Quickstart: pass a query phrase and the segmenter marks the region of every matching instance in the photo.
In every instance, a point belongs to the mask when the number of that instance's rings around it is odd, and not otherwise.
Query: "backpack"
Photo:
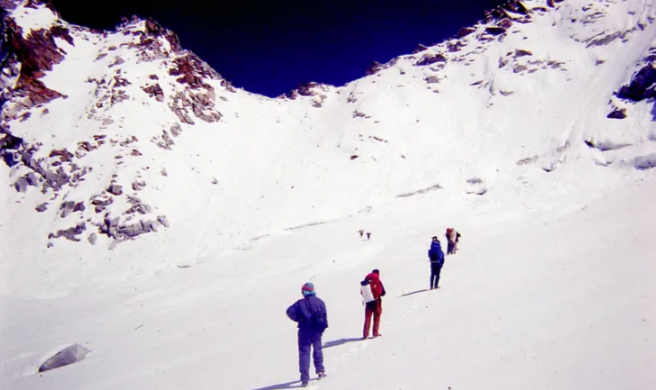
[[[371,286],[369,280],[365,280],[360,283],[360,286],[361,284],[360,291],[362,296],[363,302],[364,304],[371,302],[375,300]]]
[[[327,328],[328,328],[328,324],[326,318],[322,316],[318,316],[317,313],[313,313],[311,320],[310,318],[311,327],[315,330],[322,332]]]
[[[438,250],[436,254],[434,250],[433,252],[433,247],[430,248],[432,249],[428,251],[429,259],[430,257],[430,262],[434,264],[439,264],[440,268],[444,263],[444,254],[441,248],[442,247],[438,245]]]
[[[325,316],[321,316],[316,312],[311,312],[310,305],[306,302],[307,309],[312,313],[310,318],[308,322],[309,322],[309,326],[314,330],[321,332],[325,331],[325,329],[329,327],[328,326],[327,320]]]

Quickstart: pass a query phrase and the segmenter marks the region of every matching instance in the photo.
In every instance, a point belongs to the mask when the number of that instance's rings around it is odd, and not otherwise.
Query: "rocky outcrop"
[[[547,5],[552,8],[555,8],[557,4],[562,2],[565,0],[547,0]]]
[[[618,98],[629,100],[636,102],[651,98],[656,98],[656,61],[643,67],[635,74],[632,77],[629,84],[622,86],[616,94]]]
[[[532,56],[533,54],[533,53],[527,50],[520,49],[516,49],[514,55],[515,58],[526,56]]]
[[[418,47],[412,51],[412,54],[416,54],[423,51],[428,50],[428,47],[422,44],[418,44]]]
[[[529,20],[530,18],[530,10],[526,8],[522,2],[518,0],[512,0],[485,12],[485,17],[484,21],[486,24],[495,23],[505,19],[518,20],[516,21]]]
[[[59,230],[55,233],[49,233],[48,239],[60,238],[61,237],[65,238],[68,240],[78,242],[82,240],[76,236],[78,236],[86,230],[86,222],[81,222],[73,227],[63,230]]]
[[[146,187],[146,183],[143,181],[136,181],[132,183],[132,189],[135,191],[140,191],[144,188]]]
[[[506,28],[498,26],[490,26],[492,27],[487,27],[485,28],[485,32],[490,35],[497,36],[505,33],[506,32]]]
[[[462,38],[467,36],[475,32],[476,30],[475,28],[467,27],[463,27],[459,29],[460,30],[456,33],[456,37],[458,38]]]
[[[319,85],[318,83],[314,82],[308,82],[304,83],[301,83],[297,86],[296,90],[300,96],[311,96],[314,94],[312,90],[314,88],[318,87]]]
[[[417,61],[415,65],[417,66],[421,66],[430,65],[436,63],[443,63],[447,62],[447,58],[441,53],[435,53],[437,54],[430,53],[429,54],[425,54],[421,59]]]
[[[48,88],[41,80],[55,65],[65,60],[66,52],[56,45],[61,39],[74,47],[76,38],[98,33],[107,38],[107,32],[99,32],[55,21],[51,28],[31,31],[24,36],[20,25],[7,14],[3,22],[6,53],[0,73],[0,103],[2,107],[0,126],[0,156],[8,166],[24,165],[29,171],[13,180],[12,184],[16,191],[29,192],[33,186],[45,194],[51,191],[53,198],[35,207],[36,212],[47,212],[49,203],[61,196],[68,198],[65,187],[75,187],[82,183],[86,174],[92,171],[92,167],[81,167],[77,165],[84,156],[106,145],[117,148],[116,165],[122,164],[125,157],[138,157],[143,153],[129,144],[139,141],[133,135],[123,139],[112,139],[111,135],[96,135],[81,141],[70,151],[65,148],[45,150],[40,142],[29,143],[9,132],[13,120],[30,120],[28,109],[66,96]],[[108,110],[116,104],[128,100],[127,89],[132,85],[122,67],[132,56],[118,56],[111,52],[120,47],[132,48],[137,54],[138,61],[150,61],[160,58],[170,66],[170,73],[180,86],[172,96],[165,95],[164,91],[157,75],[150,75],[150,82],[142,87],[143,92],[160,102],[167,101],[170,108],[185,122],[193,123],[192,117],[209,122],[216,122],[222,117],[215,107],[215,88],[207,81],[219,79],[226,90],[235,92],[233,87],[198,57],[182,49],[176,36],[151,19],[142,21],[133,16],[132,20],[125,19],[117,31],[126,37],[124,43],[109,47],[97,59],[108,56],[109,71],[99,79],[90,78],[87,82],[95,84],[92,89],[93,103],[89,105],[86,118],[101,121],[100,129],[119,120]],[[48,240],[63,238],[76,242],[86,239],[91,244],[96,244],[99,234],[104,234],[118,242],[156,231],[161,226],[168,227],[168,220],[162,215],[149,217],[154,208],[125,191],[140,191],[147,185],[138,178],[129,182],[127,189],[117,183],[117,173],[102,193],[94,195],[83,201],[64,200],[59,203],[53,211],[58,217],[73,221],[71,227],[48,234]],[[41,8],[45,2],[1,0],[4,11],[20,6]],[[181,126],[176,122],[171,128],[171,135],[178,136],[182,131]],[[117,210],[126,200],[129,205],[126,210]],[[165,132],[165,138],[172,145],[172,138]],[[45,108],[39,109],[42,116],[49,111]],[[137,215],[143,218],[135,223]],[[82,234],[87,230],[91,230],[87,236]],[[115,124],[121,128],[123,123]]]
[[[17,118],[21,112],[40,104],[65,96],[58,92],[48,88],[39,79],[64,59],[65,53],[56,45],[55,38],[61,38],[74,45],[73,39],[65,27],[57,25],[48,30],[33,30],[24,38],[22,29],[11,16],[6,16],[3,21],[4,27],[4,40],[7,53],[3,66],[3,74],[4,80],[1,85],[3,89],[3,100],[7,103],[3,105],[2,116],[3,123]],[[14,79],[16,83],[8,83],[9,79]]]
[[[314,108],[319,108],[323,106],[323,102],[327,99],[328,95],[326,93],[331,87],[331,86],[314,82],[305,82],[297,85],[296,89],[279,96],[278,98],[286,99],[295,100],[300,97],[311,97],[312,104]]]
[[[164,102],[164,94],[162,89],[159,84],[155,84],[147,87],[142,87],[142,90],[146,93],[151,97],[156,99],[159,102]]]
[[[119,241],[135,238],[140,235],[158,231],[159,226],[169,227],[168,221],[165,216],[158,216],[156,220],[141,220],[135,223],[127,223],[127,220],[122,223],[120,217],[113,218],[108,215],[106,215],[103,221],[99,226],[99,232]],[[128,197],[134,206],[126,213],[136,213],[145,214],[151,211],[150,206],[144,204],[138,198],[132,197]],[[130,210],[135,209],[135,211]]]
[[[651,155],[639,156],[634,159],[634,167],[639,170],[646,170],[656,168],[656,154],[649,154]]]
[[[459,40],[452,40],[454,41],[450,41],[446,44],[448,52],[456,52],[460,51],[464,46],[465,48],[465,44]]]
[[[105,190],[109,193],[116,196],[119,196],[123,194],[123,190],[121,185],[116,184],[112,184]]]
[[[173,76],[177,76],[176,81],[186,87],[184,90],[177,93],[172,97],[169,107],[183,123],[191,124],[195,123],[190,114],[192,113],[197,118],[210,123],[219,121],[223,115],[215,109],[215,91],[213,87],[205,82],[208,79],[218,80],[222,77],[204,62],[192,53],[188,53],[173,60],[173,67],[169,69],[169,74]],[[221,80],[226,89],[232,89],[229,83],[225,84]]]
[[[170,106],[171,110],[177,115],[181,122],[193,125],[195,123],[190,115],[190,111],[197,118],[210,123],[219,121],[222,117],[221,113],[215,110],[214,99],[214,91],[211,86],[206,92],[193,92],[189,91],[179,92],[173,97]]]
[[[494,36],[502,35],[512,26],[513,22],[522,23],[528,23],[532,21],[531,11],[519,0],[512,0],[485,12],[484,24],[486,24],[485,31],[488,34]]]
[[[11,134],[10,129],[10,122],[19,118],[23,120],[28,118],[26,110],[59,98],[66,98],[63,94],[46,87],[40,79],[57,64],[64,60],[65,54],[56,44],[55,38],[60,38],[74,46],[74,41],[66,27],[56,24],[49,29],[32,30],[24,38],[22,29],[10,15],[3,18],[3,42],[7,53],[2,65],[2,72],[0,76],[1,100],[2,106],[0,126],[0,155],[9,167],[22,163],[34,171],[15,182],[15,188],[19,191],[26,191],[28,186],[36,186],[43,181],[44,191],[48,188],[59,189],[71,178],[59,164],[70,156],[62,151],[52,151],[51,157],[57,160],[47,169],[43,158],[38,160],[33,157],[39,146],[26,144],[22,139]],[[46,6],[52,7],[48,1],[30,1],[24,6],[34,8]],[[20,2],[4,1],[3,6],[13,10]],[[42,178],[38,181],[35,174]]]
[[[60,212],[61,210],[60,217],[62,218],[66,218],[71,212],[75,212],[84,211],[85,207],[84,202],[64,201],[60,206]]]
[[[621,109],[616,109],[607,115],[607,118],[612,119],[625,119],[627,116],[625,107]]]
[[[91,352],[90,350],[83,346],[78,344],[73,344],[58,352],[43,363],[39,368],[38,372],[44,372],[75,363],[84,359],[87,354]]]
[[[145,22],[145,35],[149,37],[164,37],[168,42],[173,54],[177,54],[183,51],[179,39],[176,34],[169,30],[161,26],[158,22],[151,18],[147,18]]]
[[[385,68],[384,67],[384,66],[378,62],[375,61],[371,63],[366,70],[365,73],[367,76],[372,75]]]
[[[204,79],[211,79],[218,80],[222,77],[208,65],[194,54],[188,53],[173,60],[173,67],[169,70],[169,74],[173,76],[178,76],[176,80],[181,84],[187,85],[192,89],[208,88],[210,86],[204,83]]]

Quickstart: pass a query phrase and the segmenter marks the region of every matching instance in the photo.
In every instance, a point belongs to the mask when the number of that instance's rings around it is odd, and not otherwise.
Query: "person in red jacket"
[[[366,339],[368,337],[371,325],[371,318],[373,314],[373,337],[375,338],[381,336],[379,332],[380,320],[382,313],[382,302],[381,297],[385,295],[385,290],[379,275],[379,269],[375,269],[365,277],[365,281],[369,282],[374,300],[370,302],[366,303],[365,312],[365,319],[362,339]]]

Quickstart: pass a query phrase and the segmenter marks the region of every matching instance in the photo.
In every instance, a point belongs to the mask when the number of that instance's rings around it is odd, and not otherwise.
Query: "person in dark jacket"
[[[373,337],[375,338],[381,336],[379,332],[380,321],[382,313],[382,302],[381,298],[386,294],[384,287],[380,279],[379,274],[379,269],[375,269],[365,277],[365,281],[369,282],[374,300],[365,304],[365,319],[362,339],[366,339],[368,337],[371,325],[371,319],[373,315]]]
[[[322,340],[323,331],[328,327],[327,312],[326,305],[321,299],[317,297],[313,284],[308,282],[303,285],[301,290],[304,298],[298,301],[289,307],[286,312],[287,316],[292,320],[298,323],[299,370],[300,370],[302,386],[307,386],[309,382],[310,356],[311,347],[313,350],[313,357],[315,369],[319,380],[326,376],[323,363]]]
[[[431,246],[428,252],[429,257],[431,265],[430,290],[439,288],[439,282],[441,270],[444,263],[444,256],[439,239],[435,235],[432,239]]]

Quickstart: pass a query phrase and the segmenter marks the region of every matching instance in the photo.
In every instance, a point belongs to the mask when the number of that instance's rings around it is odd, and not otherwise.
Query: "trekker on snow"
[[[455,229],[451,228],[447,228],[445,236],[446,236],[448,242],[447,253],[448,254],[455,254],[457,250],[457,244],[461,235],[459,232],[455,231]]]
[[[366,234],[367,238],[367,240],[370,240],[371,234],[371,232],[367,232]]]
[[[381,297],[386,294],[383,284],[379,277],[379,269],[374,269],[371,273],[366,276],[363,283],[368,282],[371,288],[371,292],[374,300],[365,304],[365,317],[362,340],[366,339],[369,335],[371,324],[371,318],[373,314],[373,337],[375,338],[381,336],[379,332],[380,320],[382,313],[382,302]]]
[[[315,369],[319,380],[326,376],[323,363],[322,340],[322,335],[324,331],[328,326],[327,315],[327,310],[325,304],[321,299],[317,297],[313,284],[308,282],[303,285],[301,290],[304,298],[299,300],[288,308],[286,312],[287,316],[292,320],[298,323],[299,368],[301,376],[301,386],[305,387],[309,384],[310,355],[311,347],[314,347],[313,357]]]
[[[438,238],[435,235],[432,239],[431,246],[428,252],[428,256],[430,260],[431,265],[430,290],[439,288],[439,282],[441,270],[444,263],[444,254],[442,250],[441,245]]]

